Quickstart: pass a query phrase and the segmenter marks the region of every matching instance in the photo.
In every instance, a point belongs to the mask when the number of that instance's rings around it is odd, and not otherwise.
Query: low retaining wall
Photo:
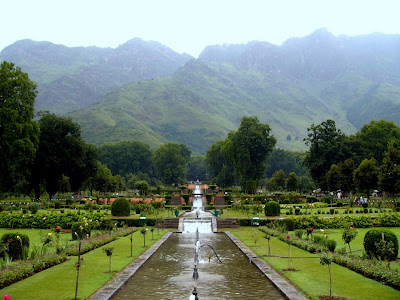
[[[109,282],[109,283],[104,286],[94,293],[89,299],[92,300],[103,300],[110,299],[134,274],[158,249],[169,237],[173,232],[168,232],[159,240],[155,243],[147,250],[143,253],[136,259],[126,267],[118,274],[113,278]]]

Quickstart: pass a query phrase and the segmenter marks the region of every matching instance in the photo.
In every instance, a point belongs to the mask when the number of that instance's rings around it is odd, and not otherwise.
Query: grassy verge
[[[317,258],[293,258],[293,267],[300,271],[292,272],[282,271],[288,267],[288,259],[268,257],[263,259],[270,265],[296,285],[301,291],[312,299],[317,299],[322,295],[329,295],[329,274],[328,267],[320,264],[320,260],[318,255],[313,255],[305,251],[292,246],[292,257],[309,257],[313,256]],[[348,299],[400,299],[400,292],[390,287],[383,285],[376,281],[369,279],[336,264],[332,264],[332,289],[333,295],[344,297]],[[268,254],[268,247],[267,240],[263,238],[263,234],[257,228],[244,227],[236,229],[229,229],[234,234],[259,256]],[[271,255],[288,256],[289,252],[288,244],[281,241],[276,238],[270,238]]]
[[[167,232],[160,230],[159,235],[155,229],[154,234],[154,239],[151,238],[151,233],[149,230],[146,235],[146,247],[143,246],[143,235],[138,231],[133,234],[133,257],[130,257],[130,236],[120,238],[107,245],[115,248],[112,258],[112,273],[108,273],[109,267],[109,258],[102,250],[105,246],[101,247],[83,255],[84,260],[79,275],[79,290],[78,295],[79,299],[86,299],[98,289],[112,278],[115,274],[121,270],[147,249]],[[76,279],[77,274],[75,264],[77,257],[71,257],[70,260],[41,272],[1,290],[0,295],[7,294],[13,299],[39,299],[43,300],[50,299],[74,299]]]

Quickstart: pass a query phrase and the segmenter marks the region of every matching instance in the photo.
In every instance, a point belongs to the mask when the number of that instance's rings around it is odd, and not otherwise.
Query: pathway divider
[[[111,298],[135,273],[139,269],[158,249],[170,236],[173,232],[167,232],[164,236],[143,253],[114,277],[104,286],[95,292],[88,300],[106,300]]]
[[[285,279],[277,272],[263,261],[257,257],[255,253],[250,249],[235,236],[228,231],[224,232],[249,259],[271,282],[289,299],[294,300],[305,300],[309,299],[303,295],[296,289]]]

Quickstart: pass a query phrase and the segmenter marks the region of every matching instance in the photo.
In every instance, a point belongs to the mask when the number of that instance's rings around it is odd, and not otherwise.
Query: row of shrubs
[[[10,266],[8,266],[0,270],[0,289],[1,289],[12,284],[30,276],[36,273],[61,263],[67,260],[67,255],[64,253],[59,254],[55,253],[50,253],[48,254],[41,255],[32,260],[21,260],[14,263]]]
[[[398,240],[395,234],[388,230],[384,229],[372,229],[366,233],[364,241],[365,252],[370,259],[359,257],[350,256],[340,253],[333,253],[333,262],[348,268],[369,278],[377,280],[398,290],[400,290],[400,271],[397,269],[391,269],[387,270],[381,263],[373,258],[378,257],[376,245],[382,238],[382,233],[385,233],[385,240],[393,243],[395,256],[389,257],[389,259],[395,260],[398,252]],[[318,253],[326,251],[332,252],[336,246],[336,242],[325,243],[331,240],[322,238],[317,241],[307,240],[297,237],[291,237],[288,239],[287,233],[282,233],[282,231],[266,228],[261,228],[259,229],[267,235],[275,236],[284,242],[292,244],[311,253]]]
[[[363,215],[359,216],[335,216],[331,218],[328,218],[317,215],[308,215],[295,217],[291,217],[283,219],[260,219],[259,222],[260,226],[265,226],[273,224],[282,225],[286,226],[287,229],[292,231],[296,229],[305,229],[310,227],[318,229],[335,228],[342,228],[344,223],[354,222],[354,226],[359,228],[380,227],[400,227],[400,213],[385,213],[378,216]],[[240,226],[252,226],[252,218],[238,218],[236,220]]]
[[[79,221],[84,218],[91,220],[93,229],[99,227],[103,221],[108,219],[103,213],[91,212],[84,212],[80,215],[73,213],[67,213],[63,214],[55,213],[44,213],[30,214],[1,212],[0,215],[0,228],[29,228],[44,229],[53,228],[57,225],[65,229],[71,229],[72,224]]]

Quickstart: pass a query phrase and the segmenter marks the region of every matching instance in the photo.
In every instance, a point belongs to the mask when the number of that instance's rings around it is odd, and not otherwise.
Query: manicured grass
[[[269,258],[261,258],[264,260],[291,281],[304,293],[312,299],[317,299],[321,295],[329,295],[329,272],[328,267],[320,264],[319,256],[292,246],[292,257],[316,257],[314,258],[293,258],[293,267],[299,270],[297,272],[283,271],[283,269],[288,268],[288,259],[268,257]],[[332,264],[332,295],[345,297],[349,299],[400,299],[400,292],[392,288],[379,283],[379,282],[366,278],[346,268]],[[254,227],[243,227],[229,230],[241,240],[259,256],[268,254],[267,240],[263,238],[264,234]],[[271,238],[270,242],[272,255],[284,256],[288,256],[289,252],[289,248],[287,244],[275,238]],[[254,233],[258,238],[256,245],[253,237]]]
[[[23,229],[19,228],[15,229],[0,228],[0,237],[5,233],[11,232],[15,232],[22,233],[28,235],[30,242],[30,249],[35,246],[41,247],[42,245],[41,238],[45,236],[49,233],[52,233],[53,238],[53,242],[48,245],[48,248],[51,252],[50,248],[56,249],[55,248],[56,235],[55,232],[50,230],[51,229]],[[71,233],[60,232],[59,242],[61,246],[62,245],[63,245],[75,243],[75,241],[71,241]]]
[[[84,260],[81,267],[79,277],[79,291],[78,295],[79,299],[86,299],[109,280],[118,272],[135,259],[167,232],[160,230],[158,235],[157,228],[154,232],[154,239],[152,239],[150,229],[146,235],[146,247],[143,246],[143,235],[138,231],[133,234],[133,257],[130,257],[130,236],[119,238],[108,245],[115,248],[112,258],[112,267],[113,273],[108,273],[109,267],[109,258],[102,250],[105,246],[101,247],[83,255]],[[11,299],[39,299],[43,300],[64,299],[74,299],[77,271],[74,265],[77,261],[77,257],[71,257],[71,259],[61,264],[48,269],[41,272],[1,290],[1,295],[6,294],[10,295]]]

